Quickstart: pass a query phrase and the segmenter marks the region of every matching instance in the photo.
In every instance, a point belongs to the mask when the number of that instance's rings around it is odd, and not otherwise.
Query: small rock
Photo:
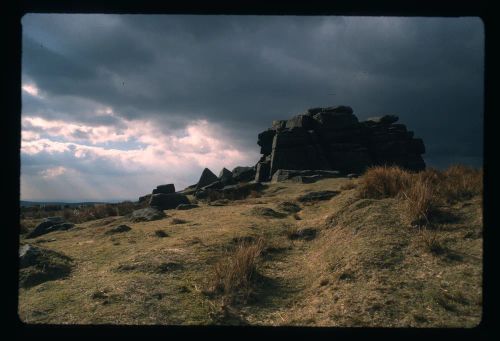
[[[315,238],[317,233],[316,229],[312,228],[301,228],[290,234],[290,239],[298,239],[311,240]]]
[[[339,191],[330,191],[326,190],[326,191],[311,192],[304,195],[300,196],[297,200],[301,202],[311,202],[323,200],[328,200],[340,193]]]
[[[209,185],[214,182],[218,181],[218,179],[216,175],[207,168],[205,168],[202,173],[196,187],[197,190],[200,189],[205,186]]]
[[[165,213],[163,211],[153,207],[150,207],[146,208],[133,211],[130,218],[131,222],[151,221],[158,220],[162,219],[166,217]]]
[[[225,184],[228,184],[232,182],[233,174],[232,172],[225,168],[223,168],[220,173],[218,178],[219,178],[220,181]]]
[[[273,218],[285,218],[287,215],[283,213],[274,211],[273,209],[266,207],[254,207],[248,212],[252,215]]]
[[[36,226],[34,230],[29,233],[26,238],[32,238],[51,232],[61,230],[66,230],[74,227],[74,224],[66,223],[62,217],[48,217],[43,220],[40,224]]]
[[[72,262],[71,258],[55,251],[31,245],[22,245],[19,250],[19,285],[22,287],[31,287],[46,281],[58,279],[66,277],[71,272],[72,266]]]
[[[232,171],[233,180],[236,182],[243,182],[250,181],[254,180],[255,176],[255,171],[254,167],[242,167],[241,166],[234,168]]]
[[[278,208],[279,210],[291,213],[295,213],[300,211],[301,209],[302,208],[298,205],[292,202],[291,202],[286,201],[279,204],[278,203]]]
[[[162,230],[156,230],[155,232],[155,236],[159,237],[160,238],[168,237],[169,235],[165,232]]]
[[[196,204],[181,204],[176,207],[176,210],[187,210],[195,208],[196,208],[200,207]]]
[[[166,185],[161,185],[157,186],[157,188],[152,191],[152,194],[160,194],[158,193],[168,194],[175,193],[175,188],[174,184],[164,184]]]
[[[127,232],[131,230],[131,228],[129,226],[125,225],[119,225],[107,231],[105,234],[111,234]]]

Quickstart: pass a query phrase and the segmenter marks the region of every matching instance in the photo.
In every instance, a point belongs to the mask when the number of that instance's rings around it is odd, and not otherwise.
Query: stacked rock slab
[[[349,106],[337,106],[339,107],[313,108],[288,120],[273,121],[272,127],[258,135],[258,142],[262,156],[256,166],[255,181],[269,181],[275,172],[280,169],[293,170],[337,170],[343,173],[360,173],[372,165],[397,165],[412,170],[426,169],[421,155],[426,151],[422,140],[413,138],[413,132],[407,130],[403,124],[394,124],[398,120],[397,116],[389,115],[370,119],[360,123]]]
[[[207,168],[205,168],[202,173],[198,182],[196,186],[196,190],[200,189],[205,186],[209,185],[217,181],[218,181],[218,177],[212,172]]]
[[[166,184],[164,185],[158,185],[156,189],[153,189],[152,194],[160,194],[158,193],[166,194],[175,193],[175,188],[174,184]]]

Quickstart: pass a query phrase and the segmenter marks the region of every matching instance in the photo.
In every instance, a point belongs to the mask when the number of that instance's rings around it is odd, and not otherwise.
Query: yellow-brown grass
[[[389,197],[394,197],[401,193],[401,191],[408,187],[409,177],[409,173],[395,166],[375,166],[377,167],[372,167],[367,170],[359,181],[358,192],[359,197],[364,198],[373,198],[377,199]]]
[[[255,277],[257,261],[264,247],[264,243],[263,239],[259,239],[253,243],[239,243],[233,252],[226,255],[213,266],[212,278],[210,283],[209,292],[222,295],[231,303],[237,299],[241,299],[246,300],[252,291],[252,283]]]
[[[441,236],[434,231],[430,231],[424,228],[419,234],[419,242],[422,248],[426,251],[433,254],[440,254],[444,252],[444,247]]]
[[[412,173],[393,166],[378,166],[369,168],[360,180],[357,189],[357,195],[361,198],[379,199],[389,197],[402,198],[405,209],[405,214],[411,224],[424,225],[428,223],[432,212],[440,205],[457,201],[469,199],[476,195],[482,194],[483,189],[482,170],[460,165],[454,165],[443,171],[430,168],[417,173]]]
[[[412,224],[424,225],[428,223],[432,212],[436,209],[437,203],[435,193],[429,180],[418,176],[413,176],[407,189],[402,191],[403,196],[405,200],[404,201],[405,213],[409,223]]]
[[[49,208],[45,207],[36,207],[22,208],[22,219],[40,219],[52,216],[62,216],[67,221],[73,223],[81,223],[97,219],[100,219],[112,216],[123,216],[131,213],[135,210],[146,206],[146,204],[135,203],[128,201],[114,204],[97,204],[75,208],[52,205]]]
[[[462,165],[453,165],[443,172],[445,179],[441,184],[440,193],[449,202],[469,199],[475,195],[482,194],[483,190],[483,173],[482,169],[476,169]]]

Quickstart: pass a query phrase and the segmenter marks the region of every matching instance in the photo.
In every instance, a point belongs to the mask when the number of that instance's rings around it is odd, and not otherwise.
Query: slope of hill
[[[58,231],[32,239],[20,239],[23,244],[28,243],[60,252],[73,260],[73,269],[69,276],[19,290],[19,317],[27,323],[76,324],[229,324],[323,326],[445,327],[474,327],[480,322],[482,306],[482,199],[479,195],[440,206],[431,227],[414,227],[406,221],[404,202],[394,197],[375,199],[359,198],[359,179],[335,178],[309,184],[287,183],[270,183],[263,192],[243,200],[198,203],[200,207],[185,211],[166,210],[167,217],[156,221],[132,223],[125,217],[112,217],[83,223],[68,231]],[[333,190],[331,199],[315,201],[297,200],[302,194]],[[249,268],[247,279],[231,287],[228,272]],[[106,232],[122,223],[131,226],[131,231],[113,234]],[[248,263],[237,263],[243,254]]]

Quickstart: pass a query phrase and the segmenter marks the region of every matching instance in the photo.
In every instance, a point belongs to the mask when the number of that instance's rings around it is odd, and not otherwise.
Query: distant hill
[[[23,207],[29,207],[41,205],[67,205],[71,207],[84,205],[85,206],[97,204],[99,204],[122,202],[117,200],[113,201],[105,202],[58,202],[33,201],[25,201],[21,200],[20,202],[20,206]]]

